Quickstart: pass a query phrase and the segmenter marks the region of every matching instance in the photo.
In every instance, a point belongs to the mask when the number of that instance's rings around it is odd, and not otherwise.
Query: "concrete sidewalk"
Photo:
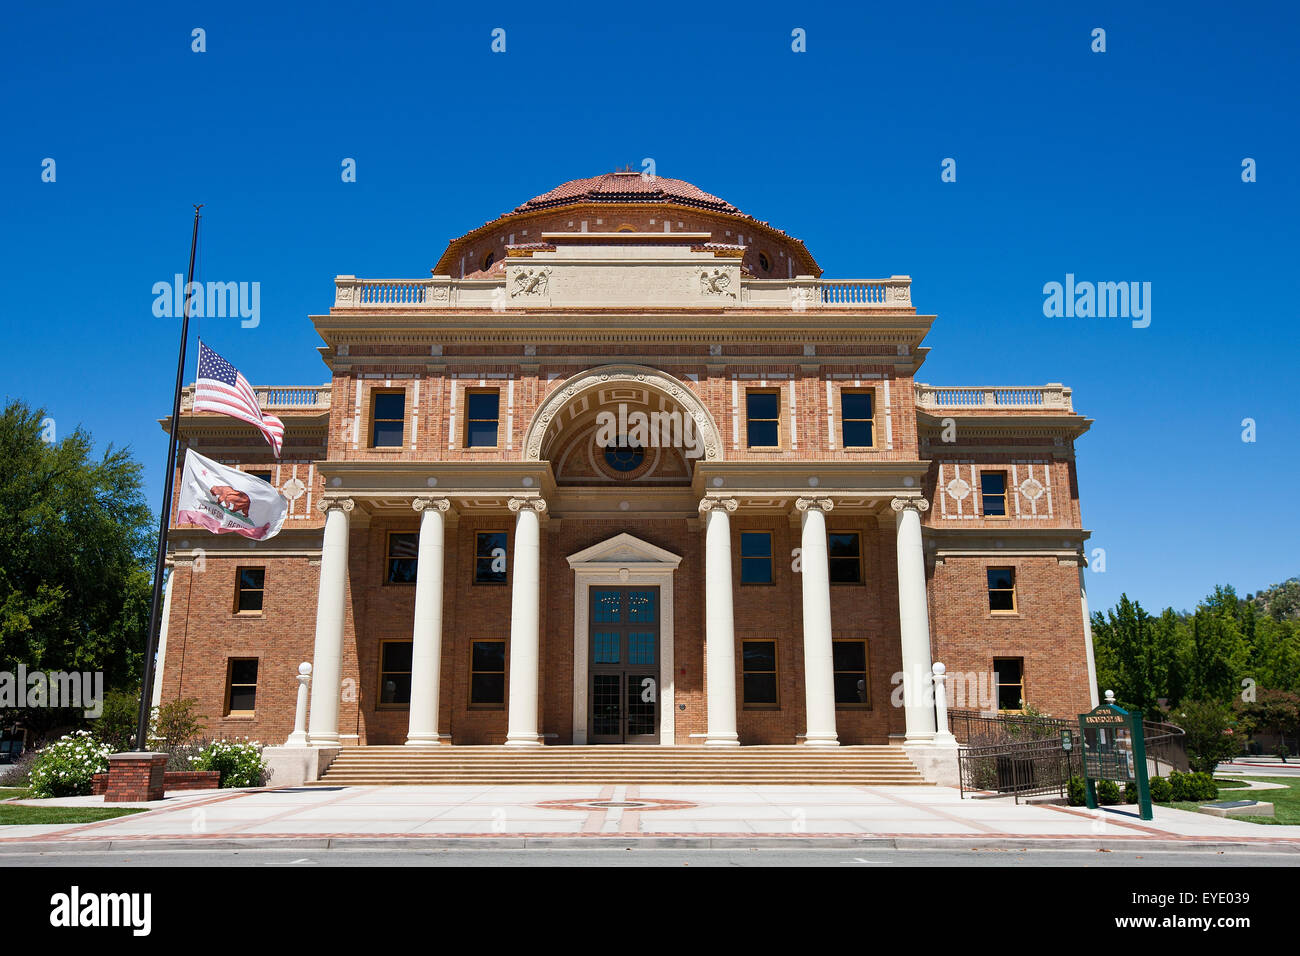
[[[1261,825],[1157,806],[1154,821],[1139,821],[1135,806],[1093,810],[1045,805],[1017,805],[1009,798],[963,800],[956,789],[939,787],[580,785],[488,786],[329,787],[178,792],[148,806],[147,812],[86,824],[0,826],[0,853],[9,848],[59,845],[101,849],[141,844],[263,845],[280,842],[343,845],[362,840],[371,845],[426,846],[453,840],[457,845],[556,845],[616,841],[662,845],[772,845],[777,841],[802,843],[935,845],[936,841],[962,846],[1094,845],[1139,843],[1150,846],[1265,845],[1300,855],[1300,826]],[[39,802],[43,805],[103,806],[102,796]]]

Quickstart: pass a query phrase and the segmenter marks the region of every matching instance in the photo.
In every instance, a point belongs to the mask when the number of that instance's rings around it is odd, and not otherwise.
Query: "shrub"
[[[1172,800],[1172,790],[1170,782],[1165,777],[1156,776],[1149,779],[1149,786],[1152,802],[1167,803]]]
[[[154,710],[151,733],[154,738],[161,741],[164,749],[170,751],[189,745],[199,738],[205,729],[203,717],[196,712],[200,700],[192,697],[172,700],[163,703]]]
[[[126,751],[133,747],[138,726],[138,713],[139,699],[135,693],[119,690],[113,690],[105,694],[102,713],[95,726],[95,735],[115,752]]]
[[[1174,802],[1180,802],[1192,799],[1189,795],[1188,782],[1189,775],[1178,771],[1171,771],[1168,781],[1171,789],[1170,800]]]
[[[1096,786],[1098,804],[1104,806],[1118,805],[1121,801],[1119,788],[1114,781],[1106,780],[1098,782]]]
[[[1218,764],[1237,755],[1242,750],[1242,739],[1233,729],[1234,720],[1228,707],[1215,701],[1188,701],[1183,703],[1171,717],[1172,721],[1185,731],[1185,738],[1190,767],[1194,771],[1212,773]]]
[[[1217,799],[1219,795],[1218,787],[1211,774],[1198,772],[1189,775],[1187,783],[1187,792],[1192,795],[1187,798],[1196,801],[1209,801]]]
[[[221,775],[219,787],[256,787],[262,784],[266,767],[261,755],[262,747],[256,742],[215,741],[202,748],[197,755],[190,758],[190,769],[200,771],[219,771]]]
[[[78,731],[62,737],[39,752],[29,774],[30,788],[32,797],[57,797],[87,795],[91,794],[93,774],[109,770],[108,757],[113,748],[99,742],[89,731]]]
[[[1286,762],[1286,758],[1290,755],[1290,751],[1285,742],[1279,742],[1275,749],[1276,754],[1284,764]]]
[[[1123,802],[1127,804],[1135,804],[1139,803],[1139,796],[1136,782],[1126,782],[1124,790],[1124,797]]]
[[[1077,776],[1073,776],[1068,780],[1067,791],[1067,802],[1069,806],[1082,806],[1086,805],[1086,786],[1083,778]]]

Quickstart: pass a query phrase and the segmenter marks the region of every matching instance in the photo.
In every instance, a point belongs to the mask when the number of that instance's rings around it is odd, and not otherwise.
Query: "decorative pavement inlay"
[[[697,804],[679,800],[643,798],[628,800],[586,799],[571,799],[543,801],[532,806],[541,809],[594,811],[616,809],[650,811],[659,810],[679,810],[696,808]]]

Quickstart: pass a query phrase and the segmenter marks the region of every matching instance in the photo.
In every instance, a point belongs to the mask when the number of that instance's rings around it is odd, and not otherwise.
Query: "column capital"
[[[450,509],[451,505],[450,499],[444,497],[440,498],[415,497],[412,502],[413,510],[420,513],[430,509],[436,509],[441,512],[446,512]]]
[[[507,503],[508,507],[511,512],[519,512],[524,509],[531,510],[539,514],[547,512],[547,503],[542,497],[510,497]]]
[[[924,513],[929,509],[930,505],[929,501],[923,497],[919,496],[914,496],[910,497],[896,497],[891,500],[891,509],[900,513],[905,510],[913,510],[919,513]]]
[[[338,509],[348,513],[354,510],[355,502],[354,498],[343,496],[327,496],[318,500],[317,505],[317,509],[323,513],[327,513],[333,509]]]
[[[801,497],[796,500],[795,505],[796,509],[800,512],[806,512],[810,510],[817,510],[824,513],[832,510],[834,506],[833,500],[828,497]]]
[[[700,513],[707,513],[717,508],[721,508],[730,513],[735,512],[739,506],[739,500],[733,497],[707,497],[701,500],[698,507]]]

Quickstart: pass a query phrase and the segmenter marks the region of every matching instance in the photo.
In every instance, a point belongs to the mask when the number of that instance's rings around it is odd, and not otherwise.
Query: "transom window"
[[[403,443],[405,408],[405,391],[375,391],[372,398],[372,426],[371,447],[401,447]]]
[[[259,614],[263,611],[265,568],[237,568],[236,584],[235,612],[239,614]]]
[[[413,643],[409,641],[385,641],[381,643],[379,705],[384,706],[409,706],[410,700]]]
[[[505,641],[473,641],[471,649],[470,687],[470,706],[482,706],[493,707],[503,705],[505,701]]]
[[[773,584],[772,535],[767,532],[742,532],[740,536],[741,546],[741,584]]]
[[[747,707],[775,707],[779,704],[778,693],[777,661],[774,641],[766,640],[742,641],[742,668],[743,704]]]
[[[404,584],[415,583],[417,574],[417,563],[419,534],[415,532],[393,532],[388,535],[387,563],[385,583],[390,584]]]
[[[863,582],[860,535],[855,532],[833,532],[828,534],[829,579],[832,584],[844,584],[859,583]]]
[[[476,533],[475,575],[474,584],[507,584],[507,532],[506,531]]]
[[[229,659],[228,666],[227,706],[226,711],[228,716],[252,716],[255,710],[258,675],[258,659]]]
[[[868,654],[866,641],[861,639],[833,640],[834,693],[836,706],[869,708],[870,702],[868,679]]]
[[[624,473],[633,471],[640,467],[645,458],[645,449],[641,446],[630,441],[625,437],[620,437],[617,445],[609,447],[604,450],[604,458],[607,465],[617,472]]]
[[[996,683],[998,707],[999,711],[1022,711],[1024,706],[1024,677],[1023,658],[996,658],[993,662]]]
[[[780,394],[775,390],[748,390],[746,394],[747,428],[747,446],[753,448],[778,447],[780,443],[779,436]]]
[[[845,448],[871,448],[874,444],[873,400],[875,396],[871,390],[846,390],[841,390],[841,415],[842,443]]]
[[[466,424],[466,447],[496,447],[498,443],[500,390],[472,390],[467,393]]]
[[[988,599],[990,612],[1007,613],[1015,612],[1017,608],[1015,592],[1015,569],[1011,567],[987,568]]]
[[[1007,473],[1000,471],[981,472],[980,477],[982,505],[982,510],[985,516],[1003,516],[1007,514]]]

